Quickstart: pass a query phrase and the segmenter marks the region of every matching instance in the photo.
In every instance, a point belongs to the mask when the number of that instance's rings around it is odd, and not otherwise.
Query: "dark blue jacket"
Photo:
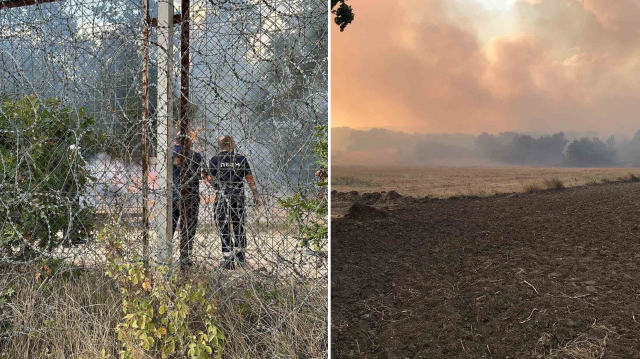
[[[186,184],[189,194],[194,195],[199,195],[200,174],[202,165],[202,157],[200,153],[194,151],[190,151],[189,155],[186,159],[188,165],[187,168],[187,175]],[[180,191],[178,191],[180,182],[180,176],[183,164],[177,164],[177,158],[183,157],[181,153],[182,151],[182,146],[175,144],[173,150],[173,193],[174,197],[177,196]]]
[[[229,194],[240,196],[244,196],[244,180],[246,176],[251,175],[250,165],[245,157],[232,151],[222,151],[217,155],[212,157],[209,163],[209,173],[213,179],[212,184],[216,190],[227,190]]]

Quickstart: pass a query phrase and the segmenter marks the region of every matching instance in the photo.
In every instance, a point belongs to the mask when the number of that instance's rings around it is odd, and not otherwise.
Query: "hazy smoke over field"
[[[625,133],[631,137],[638,127],[640,79],[640,0],[525,0],[510,1],[476,0],[411,0],[381,4],[363,0],[349,0],[356,13],[356,20],[345,32],[333,31],[332,37],[332,122],[334,126],[363,127],[393,127],[412,132],[463,132],[478,135],[485,131],[495,134],[513,129],[553,133],[568,129],[600,132],[604,139],[613,133]]]
[[[574,131],[550,133],[520,132],[502,132],[495,134],[484,132],[477,136],[466,134],[410,134],[383,129],[357,130],[345,127],[332,128],[332,165],[356,165],[381,166],[396,165],[479,166],[544,166],[589,167],[640,166],[640,129],[631,137],[619,135],[602,138],[595,132],[580,132]]]

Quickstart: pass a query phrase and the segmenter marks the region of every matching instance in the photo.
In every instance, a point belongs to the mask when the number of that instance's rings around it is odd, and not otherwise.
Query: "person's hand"
[[[263,202],[260,196],[258,195],[254,195],[253,198],[254,205],[257,207],[261,207],[259,206],[262,205]]]
[[[201,203],[207,204],[209,203],[213,203],[215,200],[215,195],[211,195],[213,196],[205,196],[201,197]]]

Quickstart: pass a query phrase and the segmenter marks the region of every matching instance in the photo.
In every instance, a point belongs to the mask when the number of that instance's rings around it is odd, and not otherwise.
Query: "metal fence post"
[[[156,227],[158,245],[157,260],[160,265],[170,265],[172,261],[172,166],[171,129],[173,125],[172,71],[173,51],[173,32],[174,8],[171,0],[161,0],[158,4],[158,51],[157,55],[158,81],[158,106],[157,117],[158,121],[157,132],[157,161],[156,166],[158,177],[158,195],[155,208],[156,212],[154,219]]]

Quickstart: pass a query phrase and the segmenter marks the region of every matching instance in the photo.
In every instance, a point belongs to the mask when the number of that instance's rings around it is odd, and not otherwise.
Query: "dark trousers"
[[[222,243],[222,252],[224,257],[230,257],[233,253],[233,247],[242,252],[246,249],[245,216],[245,197],[240,195],[228,196],[216,196],[215,207],[215,216],[216,224]],[[231,224],[233,226],[234,242],[231,238]]]
[[[188,197],[185,204],[181,203],[175,195],[173,201],[173,220],[172,222],[174,234],[179,220],[180,224],[180,258],[181,262],[189,262],[192,254],[193,242],[197,227],[199,207],[199,195],[195,194]],[[180,207],[183,205],[187,205],[185,211]]]

